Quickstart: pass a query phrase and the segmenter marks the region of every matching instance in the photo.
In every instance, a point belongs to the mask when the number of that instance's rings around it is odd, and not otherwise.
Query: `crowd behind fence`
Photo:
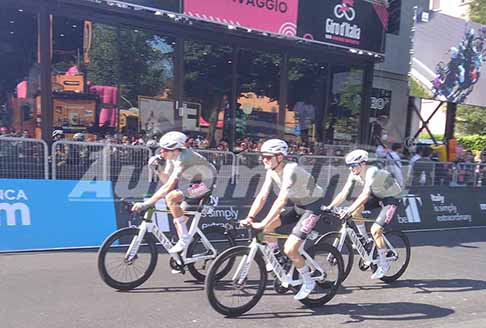
[[[66,141],[60,141],[53,143],[50,154],[47,144],[42,140],[6,137],[0,139],[0,179],[35,179],[80,180],[110,180],[115,183],[122,181],[130,183],[140,181],[154,181],[147,164],[149,158],[157,151],[146,146]],[[411,164],[404,160],[397,162],[382,160],[375,164],[388,170],[405,186],[422,187],[440,186],[461,187],[486,187],[486,163],[450,162],[441,162],[429,160],[420,160]],[[266,174],[258,152],[244,152],[237,154],[227,151],[195,149],[216,166],[219,180],[232,184],[247,183],[252,179],[259,179]],[[343,182],[349,173],[342,156],[293,155],[288,155],[288,160],[297,162],[308,170],[323,187]]]

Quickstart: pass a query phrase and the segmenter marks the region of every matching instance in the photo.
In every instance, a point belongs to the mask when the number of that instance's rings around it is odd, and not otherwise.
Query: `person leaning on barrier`
[[[57,144],[55,148],[55,157],[56,165],[57,167],[61,167],[67,164],[68,156],[68,149],[66,145],[61,144]],[[57,142],[63,140],[65,136],[64,137],[64,132],[61,130],[54,130],[52,133],[52,140],[53,142]]]
[[[364,186],[358,198],[346,209],[341,216],[342,220],[350,216],[355,220],[359,231],[365,238],[368,238],[362,215],[362,211],[381,208],[379,215],[371,228],[371,232],[376,244],[378,250],[379,260],[378,268],[371,277],[373,279],[380,279],[385,275],[389,268],[389,264],[386,260],[386,249],[383,237],[383,227],[390,222],[399,203],[398,197],[402,193],[402,189],[393,176],[387,171],[372,165],[368,165],[368,152],[364,150],[356,150],[349,153],[345,158],[345,162],[351,171],[349,175],[346,183],[342,190],[335,198],[327,208],[332,208],[338,206],[345,201],[356,183]]]
[[[214,185],[216,175],[216,171],[213,165],[205,158],[191,149],[186,147],[187,136],[183,133],[176,131],[171,131],[162,136],[159,143],[160,147],[160,157],[152,157],[149,161],[149,167],[156,170],[159,177],[163,184],[154,195],[144,202],[138,202],[134,204],[132,210],[136,212],[142,211],[154,206],[161,199],[165,198],[168,206],[173,217],[179,240],[168,252],[178,253],[183,251],[187,247],[190,238],[188,233],[187,222],[188,218],[184,216],[183,210],[181,206],[183,202],[193,205],[198,204],[200,200],[210,194]],[[189,188],[185,190],[180,190],[179,184],[183,179],[189,180],[190,184]],[[165,169],[161,171],[157,169],[165,160]]]
[[[311,293],[315,286],[315,282],[311,277],[310,268],[306,265],[305,261],[299,253],[299,249],[309,233],[313,230],[319,219],[321,200],[324,196],[323,188],[316,184],[312,176],[296,163],[287,162],[285,158],[288,154],[288,146],[285,141],[278,139],[271,139],[262,144],[260,151],[263,163],[266,170],[265,180],[249,211],[247,218],[239,222],[243,225],[250,225],[256,229],[261,229],[265,232],[272,232],[280,226],[293,224],[294,227],[284,246],[284,251],[292,261],[303,278],[303,284],[300,290],[295,296],[296,300],[304,299]],[[253,221],[264,207],[269,195],[272,190],[272,185],[278,186],[280,190],[277,198],[270,210],[262,221],[257,223]],[[267,245],[278,252],[277,239],[266,236]],[[289,200],[295,205],[291,210],[283,210]],[[267,267],[268,272],[273,267]]]

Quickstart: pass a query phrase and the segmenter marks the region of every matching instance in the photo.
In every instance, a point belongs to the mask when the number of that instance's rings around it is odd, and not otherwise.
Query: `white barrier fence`
[[[0,137],[0,178],[19,179],[49,179],[48,154],[48,145],[42,140],[23,138]]]
[[[35,139],[2,137],[0,141],[0,178],[23,179],[50,179],[91,180],[93,179],[132,183],[139,181],[149,182],[153,180],[147,166],[147,162],[153,151],[145,146],[67,141],[57,141],[52,146],[51,158],[48,154],[48,146],[44,141]],[[377,163],[379,166],[390,171],[406,186],[462,186],[479,187],[486,186],[486,164],[478,163],[419,161],[412,166],[406,160],[399,163],[385,160]],[[247,184],[257,176],[264,176],[265,170],[261,162],[259,153],[245,152],[236,155],[231,152],[201,149],[194,149],[216,166],[219,179],[223,185],[243,183]],[[342,156],[288,155],[288,159],[299,163],[314,176],[318,184],[325,186],[331,185],[337,176],[342,183],[341,175],[346,177],[349,173]]]

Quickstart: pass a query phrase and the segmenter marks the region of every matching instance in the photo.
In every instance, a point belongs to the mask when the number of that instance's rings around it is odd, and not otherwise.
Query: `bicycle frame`
[[[191,242],[196,234],[200,236],[200,240],[207,249],[211,251],[212,255],[204,255],[195,257],[187,258],[187,246],[181,255],[168,252],[173,245],[169,239],[158,227],[152,219],[154,212],[160,212],[167,213],[167,210],[163,210],[149,209],[145,214],[142,222],[139,227],[139,231],[138,236],[134,237],[127,251],[126,256],[128,261],[132,260],[136,255],[146,233],[151,233],[164,248],[172,258],[180,265],[188,264],[204,260],[213,259],[217,252],[210,242],[199,228],[199,222],[201,218],[201,212],[195,211],[188,211],[184,212],[185,215],[194,216],[188,232]]]
[[[237,281],[238,284],[243,284],[250,269],[252,262],[258,251],[262,254],[266,263],[272,263],[272,270],[278,280],[280,280],[283,287],[287,288],[300,285],[302,284],[302,279],[293,279],[294,274],[297,269],[293,263],[288,271],[285,270],[276,257],[273,249],[259,242],[258,238],[255,237],[249,246],[250,250],[249,254],[244,256],[238,266],[235,273],[232,278],[232,281]],[[319,276],[311,278],[314,280],[324,280],[327,276],[325,272],[320,266],[304,249],[306,239],[299,248],[299,253],[304,257],[306,264],[310,267],[311,272],[317,270],[321,273]]]
[[[373,255],[376,247],[375,241],[369,253],[361,242],[358,236],[354,230],[348,226],[347,222],[344,222],[340,230],[339,229],[340,238],[336,246],[336,242],[334,242],[333,245],[335,247],[341,252],[343,246],[345,241],[346,237],[349,237],[354,247],[367,266],[373,264],[377,265],[379,260],[378,259],[373,259]],[[393,251],[394,255],[392,258],[387,256],[386,260],[390,262],[396,259],[397,253],[394,248],[383,233],[383,236],[385,243],[390,250]]]

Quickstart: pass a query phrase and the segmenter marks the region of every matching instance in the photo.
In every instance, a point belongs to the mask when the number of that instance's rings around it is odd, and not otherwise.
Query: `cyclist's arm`
[[[353,184],[352,180],[348,178],[345,185],[341,191],[334,199],[329,206],[331,208],[333,208],[342,204],[346,199],[351,191],[352,186]]]
[[[264,206],[267,200],[269,193],[271,189],[271,180],[267,175],[260,191],[255,199],[252,204],[250,210],[248,214],[248,218],[254,219],[260,212]]]
[[[356,200],[350,205],[347,211],[347,213],[352,213],[355,211],[368,201],[371,195],[371,190],[367,189],[363,190]]]
[[[264,226],[272,224],[275,221],[279,218],[281,212],[284,208],[287,203],[288,199],[288,190],[286,189],[282,189],[279,194],[276,200],[273,204],[269,212],[265,218],[261,223]]]
[[[163,184],[166,184],[169,179],[170,175],[164,172],[157,172],[157,174],[160,180]]]
[[[178,179],[177,175],[173,174],[168,178],[168,179],[166,183],[153,194],[148,200],[144,202],[145,205],[150,206],[154,206],[158,201],[166,196],[170,191],[174,190],[177,186]]]

